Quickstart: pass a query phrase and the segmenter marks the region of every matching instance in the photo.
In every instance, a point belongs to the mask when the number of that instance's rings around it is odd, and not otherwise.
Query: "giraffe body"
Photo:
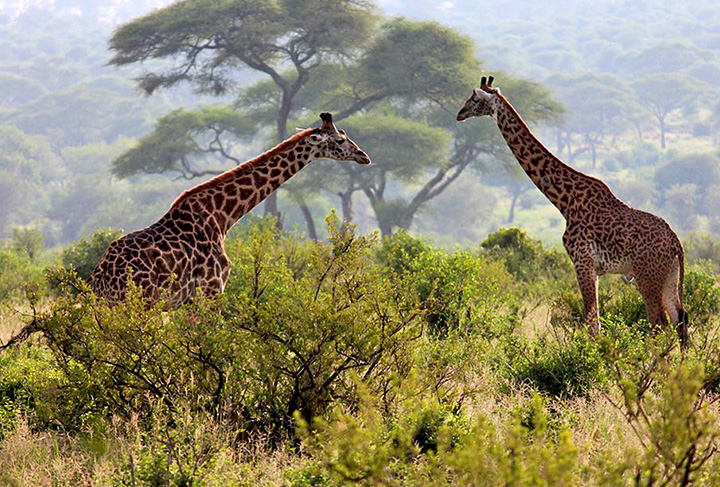
[[[149,227],[128,234],[112,242],[90,276],[90,282],[96,294],[111,301],[119,301],[125,298],[129,276],[141,288],[145,297],[154,302],[167,293],[168,307],[177,307],[192,298],[198,289],[210,296],[223,292],[230,273],[231,262],[224,250],[224,239],[230,229],[236,222],[292,176],[315,159],[325,157],[337,160],[352,160],[360,164],[370,164],[370,158],[342,132],[335,128],[330,114],[322,113],[322,128],[304,130],[267,152],[183,193],[172,205],[166,214]]]
[[[615,196],[604,182],[574,169],[558,159],[535,137],[515,110],[492,84],[492,76],[488,84],[484,77],[480,88],[475,90],[458,113],[457,120],[461,121],[474,116],[490,116],[495,120],[509,147],[522,167],[536,186],[561,212],[566,221],[563,244],[574,265],[585,308],[585,319],[591,335],[599,332],[599,319],[597,299],[597,277],[605,273],[632,274],[645,303],[649,321],[655,325],[664,327],[668,325],[668,316],[677,330],[683,345],[688,344],[687,314],[682,305],[682,286],[684,271],[684,257],[682,243],[664,219],[631,207]]]

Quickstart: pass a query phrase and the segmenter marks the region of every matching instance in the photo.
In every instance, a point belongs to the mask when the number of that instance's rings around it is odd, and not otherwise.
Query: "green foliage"
[[[329,244],[298,243],[296,237],[279,240],[275,248],[269,244],[276,229],[267,224],[247,240],[228,246],[228,253],[234,261],[236,274],[227,287],[236,290],[231,301],[237,326],[245,331],[248,366],[260,384],[272,385],[273,390],[266,391],[247,407],[256,414],[273,421],[286,421],[296,409],[308,420],[326,409],[333,397],[343,397],[352,402],[355,387],[350,375],[357,374],[374,388],[383,388],[395,377],[405,375],[410,344],[422,336],[422,317],[412,287],[391,276],[383,276],[378,267],[372,264],[370,252],[374,239],[355,235],[352,228],[332,216],[328,218]]]
[[[320,0],[302,2],[291,0],[271,3],[253,0],[240,0],[207,2],[198,0],[183,0],[121,26],[110,39],[110,48],[116,53],[111,63],[121,65],[153,59],[173,58],[182,55],[191,61],[161,73],[148,73],[140,78],[140,84],[149,94],[161,87],[169,87],[183,80],[195,83],[200,90],[218,93],[226,89],[230,78],[227,67],[235,67],[238,62],[267,73],[286,60],[300,64],[319,55],[335,56],[350,51],[359,40],[366,36],[374,20],[371,7],[366,2],[351,0],[336,1]]]
[[[122,231],[113,229],[102,229],[97,231],[87,238],[83,238],[64,249],[61,255],[61,263],[67,268],[73,268],[82,279],[87,279],[90,275],[111,242],[122,236]]]
[[[149,308],[136,289],[125,302],[110,308],[85,293],[58,301],[41,325],[49,345],[68,374],[72,364],[79,363],[88,375],[73,377],[88,387],[103,390],[102,403],[128,418],[135,414],[148,415],[159,401],[171,410],[194,397],[204,410],[232,414],[242,427],[278,435],[291,430],[291,415],[297,410],[307,419],[323,414],[337,398],[353,402],[355,386],[351,376],[356,373],[375,389],[382,390],[396,377],[406,375],[412,355],[407,350],[412,342],[422,337],[422,315],[411,287],[383,274],[371,261],[372,238],[357,236],[333,217],[329,219],[330,243],[300,242],[297,237],[281,237],[270,222],[252,225],[246,238],[228,242],[227,251],[235,261],[234,276],[227,287],[227,298],[213,301],[198,300],[192,305],[163,315],[163,302]]]
[[[153,117],[150,105],[140,99],[128,97],[114,91],[86,86],[76,85],[69,89],[56,91],[35,100],[13,114],[12,122],[27,133],[40,134],[48,134],[53,143],[60,146],[75,146],[100,142],[112,143],[118,135],[137,137],[147,130]]]
[[[555,250],[547,250],[541,242],[528,236],[524,230],[516,227],[501,229],[488,235],[481,245],[488,255],[494,259],[503,260],[507,270],[519,280],[528,283],[542,281],[546,279],[553,280],[567,279],[574,274],[571,262],[565,253]]]
[[[604,276],[600,281],[598,296],[599,311],[601,316],[610,316],[622,323],[629,326],[635,326],[639,324],[641,328],[647,330],[645,306],[641,296],[634,285],[628,282],[624,277],[614,276]],[[570,289],[566,287],[561,289],[554,299],[551,319],[552,325],[565,329],[578,329],[584,327],[584,304],[579,290],[574,287]]]
[[[660,189],[666,190],[672,186],[677,185],[691,184],[697,186],[701,191],[700,196],[704,195],[708,188],[717,185],[720,180],[720,170],[718,170],[720,159],[713,154],[685,154],[673,158],[656,169],[654,177],[656,183]]]
[[[716,277],[705,267],[697,266],[685,272],[684,295],[684,307],[688,312],[690,320],[693,326],[706,327],[712,324],[714,319],[720,310],[720,289],[717,284]]]
[[[695,231],[689,233],[683,241],[684,250],[686,262],[689,265],[699,264],[706,265],[716,274],[720,273],[720,243],[709,234],[704,232]]]
[[[623,471],[635,477],[635,485],[648,486],[663,483],[669,485],[690,485],[703,477],[714,478],[711,465],[705,472],[703,468],[717,449],[720,436],[715,425],[715,411],[703,390],[709,385],[708,377],[713,371],[703,357],[678,360],[677,356],[670,355],[675,343],[671,333],[646,341],[644,349],[631,353],[611,341],[606,341],[608,360],[613,364],[612,385],[619,393],[619,398],[614,405],[624,413],[642,447],[633,461],[623,462],[613,468],[616,474]],[[705,343],[702,348],[711,355],[718,353],[714,345],[709,349]]]
[[[25,250],[20,251],[10,248],[0,248],[0,302],[13,298],[20,297],[25,290],[31,289],[35,292],[39,291],[42,281],[42,268],[37,264],[32,262]]]
[[[384,267],[398,274],[412,271],[412,263],[421,255],[432,251],[432,246],[426,241],[420,238],[411,236],[407,231],[399,231],[391,237],[382,239],[379,247],[376,252],[377,259]]]
[[[19,252],[27,254],[27,255],[31,261],[35,260],[43,249],[43,234],[38,230],[34,228],[14,228],[12,237],[10,243],[13,249]]]
[[[383,31],[360,60],[359,73],[363,87],[370,92],[389,92],[411,101],[427,98],[440,101],[452,96],[456,97],[468,90],[468,84],[477,78],[479,71],[479,62],[474,58],[472,41],[452,29],[435,22],[414,22],[399,18],[390,21],[383,26]]]
[[[505,353],[498,358],[497,369],[516,386],[530,386],[537,391],[555,398],[564,398],[588,395],[592,389],[601,388],[605,382],[606,366],[597,343],[586,332],[576,332],[560,342],[545,337],[541,337],[530,342],[519,338],[511,338],[504,343]]]
[[[226,158],[231,159],[228,146],[228,142],[248,137],[254,133],[254,127],[246,117],[228,108],[214,107],[207,107],[193,111],[178,109],[158,119],[154,131],[140,139],[137,146],[124,153],[112,163],[112,173],[120,178],[126,178],[141,172],[152,174],[168,172],[178,172],[187,177],[194,177],[213,173],[197,170],[191,164],[193,159],[213,151],[223,154]]]
[[[251,220],[235,229],[226,243],[235,268],[224,294],[214,299],[199,298],[177,310],[166,311],[162,302],[150,307],[132,286],[127,300],[112,307],[94,297],[82,280],[63,269],[59,296],[41,305],[32,344],[0,352],[0,481],[12,484],[19,473],[80,458],[66,476],[75,479],[84,471],[98,485],[253,485],[271,482],[288,485],[589,485],[596,484],[681,485],[686,477],[696,484],[712,478],[718,463],[710,453],[720,446],[720,414],[710,398],[720,383],[717,286],[714,275],[697,266],[686,273],[685,302],[691,316],[693,347],[680,354],[675,330],[649,334],[639,293],[621,279],[603,279],[601,337],[594,339],[579,329],[583,306],[576,292],[561,296],[547,329],[521,310],[525,285],[506,269],[509,257],[518,270],[531,265],[547,251],[516,231],[493,234],[492,248],[448,252],[403,232],[384,240],[355,234],[353,226],[329,216],[327,242],[304,241],[296,234],[283,234],[271,220]],[[23,440],[35,445],[48,435],[60,435],[59,449],[41,448],[11,457]],[[537,285],[562,288],[553,273],[535,269]],[[89,241],[78,254],[88,255]],[[39,432],[30,438],[23,428]]]
[[[640,104],[653,114],[658,122],[660,130],[660,142],[662,149],[666,147],[665,133],[666,129],[665,121],[668,114],[680,108],[690,105],[697,97],[698,91],[695,85],[684,76],[676,73],[652,74],[636,81],[632,85]],[[671,92],[677,96],[667,96]]]
[[[97,424],[99,412],[90,395],[83,390],[70,386],[61,368],[52,362],[51,357],[46,348],[29,347],[18,350],[6,351],[0,357],[0,439],[11,430],[21,416],[35,428],[46,429],[60,428],[77,432]]]
[[[580,483],[577,468],[579,450],[573,441],[570,431],[563,428],[555,434],[548,428],[549,414],[543,401],[539,396],[534,396],[529,406],[529,414],[517,414],[504,425],[506,433],[502,433],[485,418],[480,417],[472,434],[468,435],[460,445],[446,454],[446,461],[451,471],[462,485],[485,485],[486,479],[493,479],[493,485],[571,485]]]
[[[0,100],[0,106],[19,106],[29,102],[47,93],[47,89],[40,83],[32,79],[5,72],[0,72],[0,93],[2,93]]]
[[[319,460],[330,481],[327,485],[344,485],[348,483],[363,485],[444,485],[451,483],[461,485],[575,485],[579,479],[577,468],[579,450],[574,443],[569,430],[561,429],[557,434],[548,429],[549,414],[542,400],[536,395],[529,406],[529,427],[523,425],[524,419],[519,415],[504,420],[501,429],[481,415],[472,428],[463,422],[458,424],[446,420],[438,422],[437,409],[431,405],[411,409],[403,415],[403,425],[391,434],[373,410],[369,398],[356,415],[338,414],[332,423],[317,422],[315,435],[306,435],[305,446],[312,455]],[[417,426],[427,425],[428,419],[438,427],[437,449],[423,450],[414,440]],[[310,464],[317,477],[318,464]]]
[[[499,263],[466,251],[450,253],[433,249],[403,232],[396,237],[384,240],[377,256],[385,266],[398,272],[406,281],[414,285],[426,311],[430,332],[441,337],[454,330],[470,334],[479,333],[492,336],[513,325],[519,317],[520,303],[508,297],[507,293],[514,288],[512,279]]]
[[[343,125],[352,136],[353,140],[368,153],[372,155],[374,165],[364,171],[356,171],[355,178],[361,188],[374,187],[390,177],[402,181],[414,181],[429,167],[433,167],[447,160],[450,143],[449,134],[440,128],[431,127],[424,123],[395,116],[377,114],[367,115],[352,116],[343,122]]]

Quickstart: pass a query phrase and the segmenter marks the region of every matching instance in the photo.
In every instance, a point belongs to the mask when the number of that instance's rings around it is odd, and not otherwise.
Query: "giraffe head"
[[[353,142],[346,134],[343,130],[338,130],[334,125],[331,114],[327,112],[322,112],[320,116],[322,123],[320,128],[316,128],[309,136],[309,143],[317,147],[318,153],[318,157],[332,159],[342,161],[355,161],[356,163],[366,165],[371,163],[370,157]]]
[[[472,94],[459,111],[455,119],[461,121],[473,117],[489,116],[494,117],[495,115],[497,96],[500,90],[492,87],[493,75],[488,78],[482,76],[480,88],[475,88]]]

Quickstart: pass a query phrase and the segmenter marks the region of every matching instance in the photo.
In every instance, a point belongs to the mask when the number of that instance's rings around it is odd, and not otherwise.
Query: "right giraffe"
[[[657,326],[666,327],[668,314],[676,329],[684,349],[689,344],[688,315],[682,304],[682,286],[684,278],[684,256],[682,244],[667,222],[657,216],[631,207],[615,196],[604,182],[574,169],[559,160],[535,137],[516,111],[492,84],[493,77],[482,78],[480,89],[476,88],[457,114],[458,122],[471,117],[489,116],[493,118],[518,162],[536,186],[562,214],[567,222],[562,242],[573,263],[584,302],[585,320],[591,335],[596,336],[599,330],[599,318],[597,298],[597,277],[605,273],[632,274],[645,303],[649,321]]]

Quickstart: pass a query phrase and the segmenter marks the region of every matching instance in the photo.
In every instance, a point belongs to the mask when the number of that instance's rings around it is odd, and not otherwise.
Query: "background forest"
[[[579,485],[720,485],[720,212],[720,12],[714,2],[593,1],[263,0],[6,0],[0,4],[0,485],[106,486]],[[234,227],[225,244],[234,267],[224,295],[214,300],[198,299],[176,311],[146,304],[138,291],[113,309],[95,298],[84,282],[111,240],[157,220],[181,191],[250,158],[317,120],[325,109],[373,159],[372,167],[317,160]],[[621,275],[600,280],[601,337],[595,341],[584,331],[582,304],[571,263],[559,243],[564,221],[518,167],[492,121],[475,119],[458,125],[453,118],[482,73],[494,73],[497,85],[544,143],[571,166],[600,177],[626,202],[666,218],[685,243],[685,299],[693,347],[682,353],[673,330],[651,330],[637,289]],[[7,346],[8,339],[29,323],[34,333],[23,344]]]
[[[337,31],[344,43],[307,61],[302,80],[289,57],[274,59],[280,79],[293,85],[294,95],[282,97],[282,87],[266,73],[235,59],[222,66],[222,78],[208,82],[199,66],[188,79],[162,84],[159,77],[143,85],[145,96],[132,79],[148,73],[159,76],[172,75],[172,56],[159,59],[120,58],[132,39],[114,38],[115,54],[107,49],[114,28],[155,6],[146,2],[67,2],[2,4],[0,67],[1,177],[0,235],[10,236],[14,227],[32,227],[42,232],[46,247],[60,246],[105,226],[131,231],[156,220],[181,190],[260,152],[299,127],[310,125],[321,109],[332,109],[350,134],[374,156],[375,167],[365,172],[326,163],[315,164],[278,193],[283,224],[313,235],[330,208],[336,208],[366,232],[379,227],[386,236],[401,227],[426,235],[443,244],[479,242],[489,231],[515,224],[555,246],[564,227],[558,214],[519,170],[494,126],[478,121],[459,126],[450,117],[482,71],[496,73],[497,83],[548,146],[573,166],[603,178],[619,196],[635,206],[663,215],[682,236],[695,229],[715,234],[720,228],[715,212],[718,183],[720,15],[710,2],[694,4],[693,9],[678,8],[671,2],[576,2],[569,8],[561,3],[494,2],[480,9],[468,2],[380,2],[373,18],[364,18],[363,33]],[[387,61],[403,51],[412,63],[394,64]],[[431,39],[447,51],[427,49]]]

